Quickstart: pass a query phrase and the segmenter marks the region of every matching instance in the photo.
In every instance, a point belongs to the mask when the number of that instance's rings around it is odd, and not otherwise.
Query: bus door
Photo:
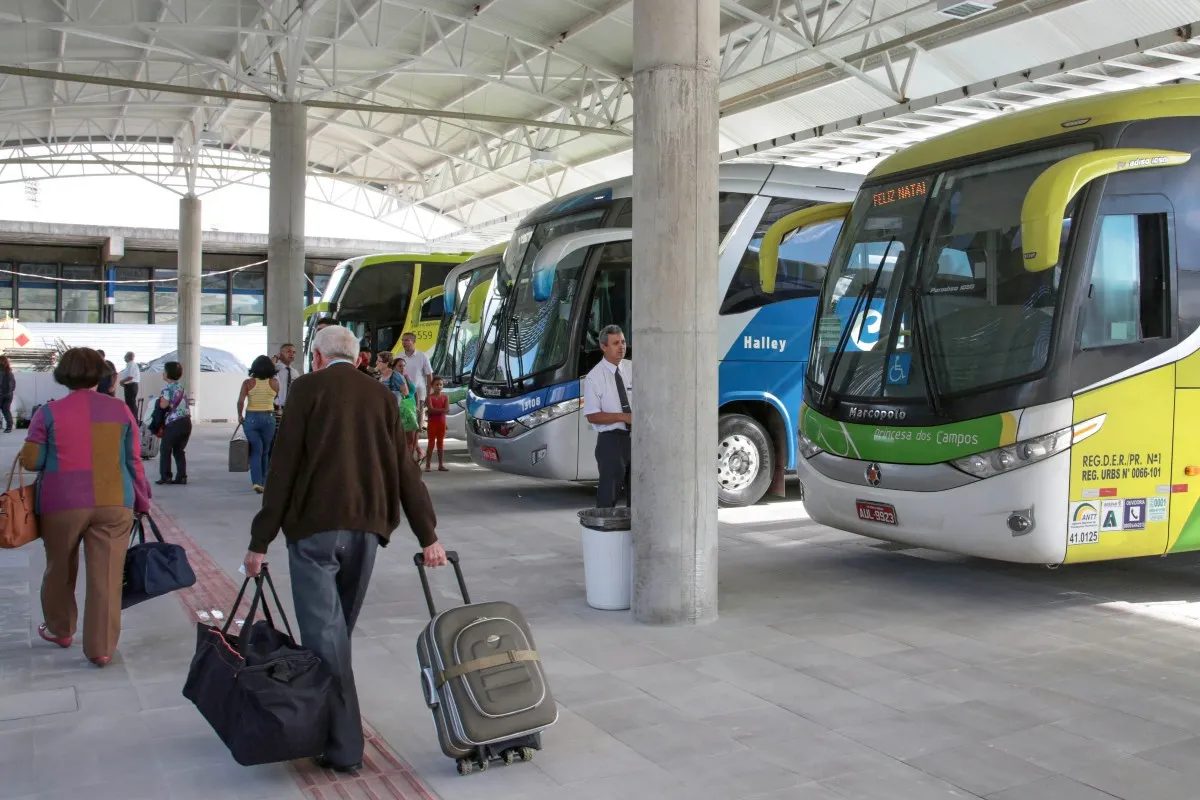
[[[621,327],[628,344],[626,358],[633,359],[632,328],[632,230],[628,228],[608,228],[582,231],[564,235],[546,244],[536,257],[533,267],[534,297],[540,302],[548,299],[556,265],[580,249],[590,248],[584,262],[592,268],[584,271],[587,293],[579,292],[576,297],[587,297],[572,313],[579,323],[573,328],[578,331],[579,350],[576,356],[576,378],[579,382],[579,396],[583,397],[585,376],[602,358],[599,342],[599,332],[607,325],[615,324]],[[589,481],[598,479],[598,471],[594,456],[596,437],[581,408],[577,416],[577,480]]]
[[[1076,395],[1073,420],[1079,437],[1080,426],[1097,419],[1100,428],[1072,448],[1067,562],[1163,554],[1176,543],[1187,549],[1197,547],[1199,530],[1189,535],[1194,544],[1180,537],[1200,489],[1196,478],[1184,477],[1185,464],[1173,461],[1174,450],[1200,467],[1200,452],[1193,448],[1196,413],[1200,411],[1200,389],[1177,389],[1176,365],[1166,364]],[[1081,310],[1077,348],[1072,365],[1073,382],[1082,388],[1143,364],[1174,337],[1170,286],[1175,282],[1168,246],[1169,209],[1165,197],[1107,196],[1101,203],[1092,229],[1087,297]]]
[[[618,325],[624,333],[627,341],[627,359],[633,359],[632,330],[632,240],[627,240],[603,245],[591,282],[591,290],[585,305],[578,363],[581,397],[584,390],[583,379],[603,358],[598,335],[608,325]],[[596,436],[581,409],[578,415],[578,480],[594,480],[598,478],[598,470],[594,455]]]

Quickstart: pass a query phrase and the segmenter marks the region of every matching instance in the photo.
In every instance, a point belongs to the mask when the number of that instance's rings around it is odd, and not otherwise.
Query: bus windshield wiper
[[[861,308],[863,313],[859,325],[859,339],[861,340],[866,323],[867,311],[874,298],[883,269],[892,246],[896,239],[894,235],[889,241],[869,285],[866,284],[861,288],[849,315],[849,320],[842,332],[830,362],[827,380],[818,399],[819,408],[826,408],[829,393],[836,375],[837,368],[848,344],[851,329]]]
[[[513,335],[513,338],[520,376],[520,380],[526,377],[523,360],[523,350],[520,335],[519,323],[517,317],[514,312],[509,319],[509,334]],[[510,374],[510,382],[509,386],[512,387],[511,371]]]
[[[837,369],[848,342],[855,319],[868,291],[868,287],[865,283],[860,288],[850,312],[848,321],[841,333],[830,360],[827,377],[818,397],[818,407],[825,409],[828,397]]]
[[[503,372],[506,387],[511,389],[512,381],[506,358],[503,367],[500,366],[503,344],[502,339],[506,317],[505,308],[507,304],[507,300],[489,320],[488,327],[481,333],[481,349],[480,356],[477,360],[477,367],[486,366],[482,356],[486,354],[483,350],[488,340],[488,335],[495,329],[495,336],[490,354],[491,358],[488,364],[493,364]]]
[[[927,328],[923,305],[923,295],[919,286],[913,285],[910,290],[910,295],[913,311],[913,328],[917,343],[917,351],[922,363],[921,371],[928,401],[931,409],[937,417],[943,415],[940,392],[933,362],[933,347],[927,335]]]

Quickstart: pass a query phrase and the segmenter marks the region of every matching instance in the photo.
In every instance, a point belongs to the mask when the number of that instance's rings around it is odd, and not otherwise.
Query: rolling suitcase
[[[149,423],[145,418],[144,409],[145,398],[138,398],[138,421],[140,433],[141,447],[140,456],[142,460],[150,460],[156,458],[159,454],[161,443],[159,436],[151,431]]]
[[[517,758],[532,760],[534,750],[541,750],[541,732],[557,720],[557,706],[548,687],[529,627],[520,610],[508,602],[471,603],[457,553],[450,551],[446,555],[453,567],[465,605],[437,613],[420,552],[414,558],[432,619],[417,641],[423,695],[432,712],[439,741],[444,754],[456,760],[460,775],[487,769],[491,761],[500,760],[508,766]]]

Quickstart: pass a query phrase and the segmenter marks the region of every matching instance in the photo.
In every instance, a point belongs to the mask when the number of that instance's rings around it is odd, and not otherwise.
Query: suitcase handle
[[[421,551],[414,555],[413,560],[418,569],[423,591],[431,618],[437,614],[424,562],[424,556]],[[471,601],[460,564],[458,553],[452,550],[446,552],[447,559],[453,567],[464,603],[469,605]]]
[[[430,709],[434,709],[439,705],[440,701],[434,685],[434,680],[431,668],[423,668],[421,671],[421,679],[423,692],[425,696],[425,702]]]

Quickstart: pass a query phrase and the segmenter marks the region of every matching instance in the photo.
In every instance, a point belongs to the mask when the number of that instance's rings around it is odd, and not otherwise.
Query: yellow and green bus
[[[417,337],[417,349],[427,351],[433,349],[444,313],[443,284],[451,269],[467,260],[471,254],[382,254],[356,257],[342,262],[335,268],[321,301],[305,308],[305,352],[309,352],[317,320],[330,317],[353,330],[359,337],[362,344],[374,353],[385,350],[397,351],[401,350],[400,337],[404,331],[413,331]]]
[[[1102,95],[1011,113],[909,148],[885,160],[868,176],[848,213],[823,281],[800,414],[800,473],[807,511],[815,521],[875,538],[992,559],[1053,565],[1200,550],[1200,247],[1200,134],[1200,85],[1185,84]]]

